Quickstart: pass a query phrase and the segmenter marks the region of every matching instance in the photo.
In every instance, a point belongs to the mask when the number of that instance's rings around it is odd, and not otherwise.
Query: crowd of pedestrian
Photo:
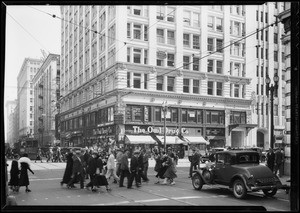
[[[284,158],[285,160],[284,153],[283,149],[277,148],[275,148],[275,153],[274,150],[271,148],[269,148],[269,150],[267,154],[266,155],[266,165],[274,174],[280,176],[278,177],[282,177],[283,175],[284,167],[283,169],[284,163]]]

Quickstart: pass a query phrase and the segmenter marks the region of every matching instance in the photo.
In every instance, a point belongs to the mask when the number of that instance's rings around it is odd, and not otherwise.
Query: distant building
[[[59,94],[60,56],[56,54],[49,54],[45,59],[39,70],[34,77],[32,81],[34,90],[34,127],[34,138],[39,141],[39,146],[42,147],[48,145],[54,145],[56,140],[55,135],[55,117],[58,112],[57,109],[57,101],[59,97]]]
[[[6,131],[6,142],[10,144],[10,147],[12,147],[18,138],[17,135],[18,135],[16,123],[17,114],[16,109],[17,111],[17,100],[12,100],[14,101],[7,101],[5,107],[6,105],[6,110],[7,120],[5,121]]]
[[[18,125],[18,135],[19,139],[21,139],[28,136],[33,137],[34,131],[33,132],[34,110],[34,96],[33,85],[32,81],[34,76],[38,71],[42,63],[42,61],[38,59],[25,58],[19,73],[17,77],[17,83],[18,89],[17,93]]]

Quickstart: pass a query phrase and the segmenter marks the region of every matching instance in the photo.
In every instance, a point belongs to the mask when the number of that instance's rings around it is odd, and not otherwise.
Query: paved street
[[[153,169],[154,161],[150,161],[149,175],[150,181],[147,183],[143,183],[141,188],[136,188],[134,185],[132,190],[125,187],[120,188],[110,180],[112,191],[108,193],[103,186],[96,193],[86,189],[79,189],[79,185],[74,189],[67,189],[65,185],[61,188],[60,183],[65,167],[65,163],[34,163],[33,161],[31,166],[35,174],[29,173],[30,183],[29,188],[33,191],[29,193],[25,193],[25,187],[21,187],[20,192],[16,193],[10,192],[11,195],[15,196],[18,205],[44,205],[91,206],[182,206],[263,206],[269,211],[285,211],[289,210],[289,205],[288,196],[283,190],[279,190],[277,194],[274,198],[265,197],[261,192],[255,193],[250,193],[246,200],[239,200],[235,198],[230,190],[224,187],[216,185],[212,186],[204,185],[202,190],[198,191],[194,189],[188,176],[188,162],[185,158],[179,161],[177,174],[176,185],[171,186],[167,185],[154,184],[156,174]]]

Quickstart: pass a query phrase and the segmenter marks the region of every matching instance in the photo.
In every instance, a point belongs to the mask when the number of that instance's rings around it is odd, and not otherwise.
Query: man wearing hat
[[[67,187],[69,188],[73,188],[73,184],[79,179],[80,183],[80,187],[81,189],[84,188],[84,170],[81,158],[81,150],[77,150],[76,149],[75,154],[73,157],[73,165],[72,178],[68,184]]]
[[[141,183],[140,184],[139,173],[138,175],[139,171],[139,164],[138,159],[140,152],[137,150],[135,150],[131,159],[130,168],[130,173],[131,171],[130,177],[128,181],[128,185],[127,188],[132,188],[132,184],[135,178],[136,186],[139,187],[140,187]]]
[[[200,164],[199,163],[200,157],[195,147],[192,147],[192,154],[190,160],[190,165],[189,176],[191,179],[192,175],[192,171],[198,167],[196,166]]]

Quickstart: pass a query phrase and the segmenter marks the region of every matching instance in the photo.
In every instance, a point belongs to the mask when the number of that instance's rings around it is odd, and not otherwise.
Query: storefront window
[[[217,112],[211,112],[211,123],[218,124],[219,122],[219,113]]]
[[[178,120],[178,109],[171,109],[171,112],[172,122],[176,122],[177,124]]]
[[[197,123],[203,123],[203,111],[201,110],[197,110]]]
[[[162,120],[161,117],[162,117],[161,110],[162,112],[161,107],[156,107],[154,108],[154,112],[155,116],[154,114],[155,118],[154,116],[155,121],[161,121]]]
[[[141,106],[132,106],[133,119],[131,120],[136,121],[142,121],[143,117],[142,118],[143,114]]]
[[[182,109],[182,122],[187,122],[187,111],[184,109]]]
[[[94,112],[92,113],[91,114],[91,118],[90,122],[92,123],[90,123],[93,127],[95,124],[95,112]]]
[[[188,122],[196,122],[196,115],[195,110],[188,110]]]
[[[207,123],[216,124],[224,124],[224,112],[222,111],[206,111],[206,121]]]
[[[82,128],[83,124],[83,120],[82,117],[79,117],[79,128]]]

